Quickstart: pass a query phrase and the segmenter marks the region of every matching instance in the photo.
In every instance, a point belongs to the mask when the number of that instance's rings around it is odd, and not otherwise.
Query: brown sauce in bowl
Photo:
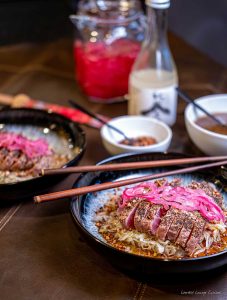
[[[227,135],[227,113],[216,113],[213,115],[219,119],[219,120],[223,122],[223,124],[226,124],[226,126],[223,126],[216,123],[207,116],[202,117],[197,119],[195,123],[201,127],[208,130],[219,134],[226,135]]]
[[[149,146],[157,143],[157,140],[154,138],[150,136],[139,136],[141,137],[133,138],[129,141],[130,140],[125,139],[121,141],[120,140],[120,144],[124,145],[137,147],[138,146]]]

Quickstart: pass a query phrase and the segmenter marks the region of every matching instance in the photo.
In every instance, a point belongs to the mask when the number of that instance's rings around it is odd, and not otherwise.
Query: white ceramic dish
[[[123,145],[118,143],[123,139],[121,135],[116,132],[117,131],[112,130],[105,125],[101,128],[101,135],[103,143],[106,149],[109,153],[114,155],[117,154],[131,152],[163,152],[167,150],[170,144],[172,137],[172,132],[170,128],[164,123],[153,118],[141,116],[123,116],[116,118],[112,119],[109,123],[123,131],[127,136],[131,138],[135,138],[141,136],[150,136],[156,139],[158,143],[148,146],[133,146]]]
[[[185,114],[185,121],[187,130],[189,135],[191,139],[198,148],[206,154],[211,155],[227,155],[227,135],[218,134],[207,130],[197,125],[195,122],[199,117],[205,116],[205,114],[199,110],[195,108],[191,103],[186,107]],[[214,113],[227,113],[227,94],[221,94],[217,95],[211,95],[202,97],[195,100],[196,102],[209,112],[213,114]]]

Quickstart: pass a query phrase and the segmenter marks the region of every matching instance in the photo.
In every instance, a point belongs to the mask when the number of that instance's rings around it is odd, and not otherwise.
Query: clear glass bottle
[[[122,101],[124,95],[128,93],[128,81],[132,66],[141,48],[142,41],[144,40],[145,24],[145,17],[140,6],[140,1],[136,0],[116,0],[112,1],[104,0],[84,0],[79,3],[78,15],[69,16],[77,29],[74,45],[75,68],[77,81],[84,92],[91,101],[106,103]]]
[[[150,116],[161,120],[169,125],[173,125],[176,121],[177,97],[176,87],[178,84],[178,78],[176,69],[168,43],[167,34],[167,12],[170,4],[170,0],[146,0],[147,10],[147,31],[142,48],[134,64],[129,80],[129,101],[128,110],[129,114],[134,115],[143,114],[141,115]]]

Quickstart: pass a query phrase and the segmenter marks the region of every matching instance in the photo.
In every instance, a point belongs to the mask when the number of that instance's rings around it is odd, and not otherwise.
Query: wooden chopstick
[[[170,166],[184,164],[185,164],[208,162],[226,160],[227,156],[216,156],[214,157],[202,157],[188,158],[174,159],[164,160],[136,162],[119,163],[107,164],[103,165],[81,166],[63,168],[55,169],[45,169],[41,170],[40,174],[41,176],[48,175],[54,175],[65,174],[78,173],[98,171],[108,171],[121,170],[140,169],[151,168],[155,167]]]
[[[163,177],[180,174],[184,173],[188,173],[200,170],[219,166],[227,164],[227,160],[223,160],[225,161],[221,161],[213,163],[201,165],[194,166],[186,168],[164,172],[156,174],[148,175],[114,182],[110,182],[99,184],[88,186],[72,189],[67,190],[43,195],[41,195],[34,197],[34,202],[38,203],[55,200],[68,197],[76,196],[108,189],[115,188],[131,184],[133,184],[149,180],[157,179]]]

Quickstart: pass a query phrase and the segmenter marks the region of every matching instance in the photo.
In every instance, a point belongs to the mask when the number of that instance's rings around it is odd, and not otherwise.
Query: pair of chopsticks
[[[219,156],[215,157],[207,157],[187,158],[153,161],[133,162],[113,164],[100,165],[90,166],[82,166],[72,167],[61,169],[52,169],[42,170],[41,175],[45,176],[74,173],[80,173],[94,171],[107,171],[122,170],[139,169],[143,169],[157,167],[169,166],[173,166],[196,163],[212,162],[213,163],[198,165],[194,166],[170,171],[133,178],[124,180],[120,180],[115,182],[110,182],[88,186],[62,191],[36,196],[34,197],[34,201],[38,203],[55,200],[68,197],[83,195],[88,193],[120,187],[145,181],[150,180],[157,179],[163,177],[187,173],[219,166],[226,165],[227,163],[227,156]]]

